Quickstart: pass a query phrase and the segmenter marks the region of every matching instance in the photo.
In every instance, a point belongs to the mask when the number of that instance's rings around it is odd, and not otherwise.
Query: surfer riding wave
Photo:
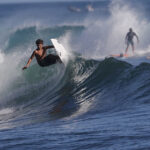
[[[125,38],[125,42],[127,45],[125,52],[125,54],[127,54],[129,46],[130,44],[132,47],[133,55],[134,53],[134,47],[135,49],[134,44],[133,38],[136,37],[137,39],[138,44],[139,43],[139,39],[136,33],[134,32],[133,32],[132,28],[129,28],[129,32],[127,33]]]
[[[39,40],[36,40],[37,49],[33,51],[33,52],[26,65],[27,66],[25,66],[22,68],[23,70],[28,68],[31,62],[35,55],[38,64],[42,67],[48,66],[54,64],[58,63],[56,62],[62,63],[62,62],[59,56],[57,55],[50,54],[46,56],[46,53],[47,49],[54,48],[54,47],[53,45],[47,46],[43,46],[43,40],[41,39],[37,39]]]

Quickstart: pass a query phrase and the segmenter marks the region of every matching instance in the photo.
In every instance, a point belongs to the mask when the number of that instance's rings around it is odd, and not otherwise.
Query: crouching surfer
[[[56,62],[62,63],[62,62],[59,56],[57,55],[49,54],[48,56],[46,53],[47,49],[54,48],[54,47],[53,45],[47,46],[43,46],[43,40],[41,39],[37,39],[39,40],[36,40],[37,49],[33,51],[33,52],[26,65],[27,66],[25,66],[22,68],[23,70],[28,68],[31,62],[35,55],[38,64],[42,67],[48,66],[51,65],[58,63]]]

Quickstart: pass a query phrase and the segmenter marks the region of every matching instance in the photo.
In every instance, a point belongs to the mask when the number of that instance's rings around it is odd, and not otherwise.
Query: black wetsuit
[[[59,56],[57,55],[50,54],[48,55],[44,58],[42,60],[38,61],[38,64],[42,67],[43,67],[47,66],[52,65],[58,62],[62,63],[62,62]]]

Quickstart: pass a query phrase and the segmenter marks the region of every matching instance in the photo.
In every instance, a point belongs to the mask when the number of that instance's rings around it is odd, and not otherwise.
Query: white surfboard
[[[63,46],[63,45],[59,43],[57,39],[50,39],[52,43],[53,44],[56,51],[59,56],[64,64],[66,65],[68,60],[68,55],[66,50]]]

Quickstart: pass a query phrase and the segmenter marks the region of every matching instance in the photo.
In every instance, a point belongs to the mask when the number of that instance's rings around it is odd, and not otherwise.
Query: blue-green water
[[[52,149],[75,150],[79,149],[102,150],[110,150],[114,149],[121,150],[145,150],[150,149],[149,134],[150,128],[149,113],[150,105],[149,101],[150,85],[150,67],[149,60],[145,58],[149,53],[149,0],[142,2],[138,0],[131,1],[114,1],[72,2],[65,2],[18,4],[0,4],[0,34],[1,32],[0,41],[0,149],[4,150],[11,149],[17,150],[36,149]],[[43,68],[39,66],[34,59],[27,70],[22,71],[22,67],[26,64],[28,59],[36,47],[35,42],[37,38],[42,38],[45,46],[51,44],[49,38],[57,38],[64,46],[68,53],[67,62],[66,66],[58,64]],[[126,46],[124,42],[125,35],[130,27],[138,34],[140,41],[139,45],[135,42],[135,56],[127,58],[120,58],[118,59],[107,57],[113,54],[124,52]],[[86,8],[89,3],[94,9],[94,11],[90,11]],[[54,49],[48,51],[48,53],[53,53]],[[131,48],[128,53],[132,55]]]

